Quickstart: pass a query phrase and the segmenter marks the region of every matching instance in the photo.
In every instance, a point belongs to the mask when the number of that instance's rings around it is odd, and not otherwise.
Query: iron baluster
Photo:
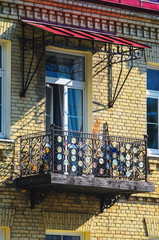
[[[147,157],[147,147],[148,139],[148,135],[144,135],[145,145],[145,181],[147,181],[148,168]]]
[[[55,137],[54,139],[55,135],[55,127],[52,123],[51,127],[51,131],[52,145],[52,173],[54,173],[55,168],[54,170],[55,164],[54,158],[55,156],[54,157],[55,153],[55,147],[54,149]]]

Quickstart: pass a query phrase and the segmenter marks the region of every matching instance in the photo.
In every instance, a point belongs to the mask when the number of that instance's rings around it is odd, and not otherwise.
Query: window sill
[[[4,139],[0,138],[0,142],[9,143],[15,143],[17,141],[9,139]]]
[[[159,149],[148,149],[147,152],[147,156],[150,157],[159,158]]]

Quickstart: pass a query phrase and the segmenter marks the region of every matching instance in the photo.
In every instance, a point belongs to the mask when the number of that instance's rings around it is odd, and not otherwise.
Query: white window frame
[[[51,88],[48,84],[54,84],[63,85],[64,87],[64,110],[65,108],[64,115],[64,125],[63,127],[65,131],[69,130],[68,127],[68,116],[67,118],[68,110],[68,106],[67,99],[68,101],[67,94],[68,88],[77,89],[83,90],[83,132],[86,132],[87,130],[87,117],[86,119],[87,113],[87,95],[86,97],[87,92],[87,88],[86,69],[86,56],[83,54],[77,54],[70,52],[66,51],[66,52],[62,50],[61,52],[60,51],[52,50],[48,49],[47,52],[55,52],[63,54],[61,53],[63,53],[67,55],[71,55],[80,56],[85,58],[85,76],[85,81],[78,81],[69,79],[61,78],[57,78],[45,76],[45,81],[46,85]]]
[[[158,149],[156,149],[148,148],[148,156],[150,156],[159,157],[159,91],[152,90],[148,90],[148,88],[146,92],[147,94],[147,98],[153,98],[158,100]],[[148,69],[158,70],[159,72],[159,63],[157,67],[157,65],[153,65],[149,64],[147,67],[147,69]]]
[[[80,232],[76,232],[66,231],[68,232],[64,231],[65,232],[61,231],[47,230],[46,231],[46,235],[56,235],[65,236],[63,235],[68,236],[79,236],[80,238],[80,240],[84,240],[84,233]],[[63,240],[62,237],[61,240]]]
[[[5,240],[5,230],[2,228],[0,228],[0,240]],[[2,237],[4,238],[1,238]]]
[[[1,86],[2,95],[1,98],[2,96],[1,102],[2,100],[1,107],[1,127],[0,138],[3,138],[5,135],[5,87],[6,71],[6,66],[5,61],[6,63],[5,59],[6,61],[5,56],[5,49],[4,44],[0,43],[0,44],[2,51],[2,68],[0,68],[0,76],[2,85]]]

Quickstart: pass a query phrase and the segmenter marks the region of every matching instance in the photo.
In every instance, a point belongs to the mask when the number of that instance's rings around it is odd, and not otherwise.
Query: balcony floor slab
[[[60,174],[52,173],[48,173],[50,174],[45,174],[29,176],[16,179],[16,184],[18,188],[27,189],[25,190],[45,191],[49,191],[54,190],[60,192],[68,191],[69,192],[89,193],[96,194],[105,194],[110,193],[123,194],[131,193],[129,194],[135,193],[154,192],[155,190],[155,186],[153,182],[138,181],[124,180],[119,179],[105,178],[90,176],[80,176]]]

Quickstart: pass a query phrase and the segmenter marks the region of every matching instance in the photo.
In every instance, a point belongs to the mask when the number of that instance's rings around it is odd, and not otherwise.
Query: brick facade
[[[126,136],[136,138],[142,138],[146,131],[146,63],[159,63],[159,47],[158,43],[159,35],[159,16],[145,13],[136,13],[131,11],[77,1],[22,1],[10,1],[5,0],[0,3],[0,40],[11,40],[11,120],[10,139],[17,141],[14,143],[0,143],[0,166],[5,166],[7,174],[3,171],[0,189],[0,227],[10,227],[10,240],[44,240],[46,229],[62,231],[74,231],[88,233],[87,238],[92,240],[141,239],[148,239],[148,235],[151,232],[159,237],[159,229],[155,229],[158,224],[159,214],[159,189],[158,158],[154,158],[149,157],[149,170],[148,181],[154,181],[156,190],[155,193],[139,194],[134,194],[127,200],[119,200],[114,206],[109,209],[105,209],[103,213],[100,213],[100,196],[92,194],[77,194],[54,192],[50,193],[44,201],[31,210],[29,193],[15,188],[12,183],[12,171],[8,171],[12,165],[10,160],[14,159],[14,163],[18,174],[19,166],[19,136],[45,130],[45,55],[28,89],[25,97],[21,99],[20,94],[22,86],[22,47],[20,38],[22,35],[22,25],[19,18],[24,17],[79,26],[113,32],[145,44],[151,45],[150,49],[146,50],[145,59],[135,60],[133,69],[122,90],[113,108],[106,110],[92,113],[92,118],[93,124],[99,119],[99,128],[102,133],[103,127],[107,121],[109,133],[113,135]],[[104,104],[108,103],[108,86],[107,68],[97,75],[95,70],[93,67],[92,74],[92,100]],[[120,70],[120,65],[113,65],[113,90],[117,81]],[[101,53],[92,54],[92,67],[105,55]],[[28,51],[25,64],[26,76],[32,55],[32,51]],[[131,63],[124,63],[122,75],[121,79],[123,80],[127,73]],[[36,66],[42,50],[36,52],[32,67]],[[26,33],[27,37],[31,35],[32,26],[26,26]],[[41,34],[41,30],[35,29],[35,35]],[[96,110],[100,107],[93,104],[91,109]],[[9,153],[9,159],[7,159],[5,152],[6,147]],[[15,153],[12,151],[15,143]],[[17,176],[13,174],[13,179]]]

